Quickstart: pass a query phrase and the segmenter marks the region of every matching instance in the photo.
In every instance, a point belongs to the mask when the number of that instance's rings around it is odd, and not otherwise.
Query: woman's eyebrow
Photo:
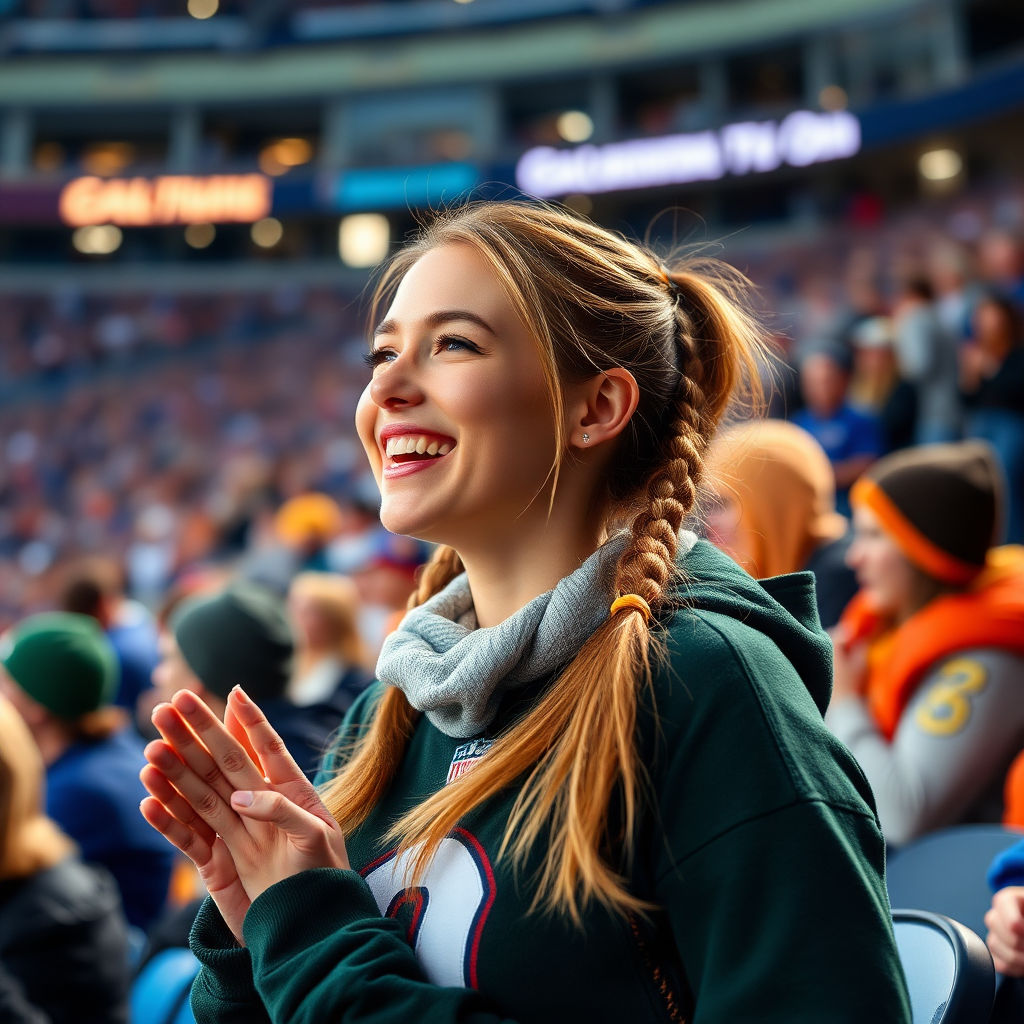
[[[427,326],[434,328],[453,322],[468,322],[477,325],[495,337],[496,333],[486,320],[477,314],[467,310],[453,309],[438,311],[427,316],[425,322]],[[397,333],[399,328],[398,322],[393,319],[386,319],[379,324],[375,330],[373,335],[375,339],[381,335]]]

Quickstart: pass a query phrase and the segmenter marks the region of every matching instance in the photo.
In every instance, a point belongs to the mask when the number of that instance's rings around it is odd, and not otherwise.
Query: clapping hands
[[[343,833],[258,707],[237,687],[230,693],[223,725],[197,695],[182,689],[170,701],[155,708],[152,719],[163,738],[149,743],[141,779],[150,795],[140,804],[147,821],[192,860],[236,939],[243,944],[242,924],[251,902],[274,883],[304,870],[321,867],[349,868]]]

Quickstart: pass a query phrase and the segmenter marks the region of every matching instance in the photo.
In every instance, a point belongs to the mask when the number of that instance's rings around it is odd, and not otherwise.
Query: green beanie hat
[[[95,619],[85,615],[63,612],[37,614],[16,625],[0,642],[0,660],[7,672],[23,691],[53,714],[67,720],[74,720],[111,703],[117,693],[120,671],[115,650]]]
[[[179,649],[190,668],[208,690],[224,699],[236,684],[256,700],[281,697],[285,691],[291,674],[294,641],[282,599],[266,587],[243,581],[234,584],[215,597],[199,598],[187,602],[173,619],[172,626]]]

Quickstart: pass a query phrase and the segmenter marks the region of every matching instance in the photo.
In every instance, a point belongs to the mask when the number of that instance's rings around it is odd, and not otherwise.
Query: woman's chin
[[[380,523],[391,533],[412,537],[428,543],[446,543],[437,536],[442,532],[440,516],[431,514],[422,507],[411,507],[407,501],[390,501],[385,497],[382,501],[380,512]]]

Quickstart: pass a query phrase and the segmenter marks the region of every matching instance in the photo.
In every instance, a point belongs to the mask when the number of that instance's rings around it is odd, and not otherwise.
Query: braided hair
[[[407,812],[385,837],[403,849],[416,849],[414,872],[423,871],[444,837],[471,810],[510,787],[517,793],[499,853],[521,867],[543,835],[545,848],[532,905],[566,913],[579,922],[581,909],[593,899],[623,914],[646,906],[624,886],[621,871],[631,857],[643,774],[635,747],[640,688],[651,679],[651,663],[660,653],[661,625],[679,575],[677,560],[680,529],[695,509],[707,448],[727,408],[744,384],[756,388],[760,333],[739,299],[745,281],[731,269],[709,260],[666,266],[649,250],[555,206],[528,203],[480,203],[442,214],[396,255],[378,282],[371,317],[389,300],[408,269],[426,252],[446,244],[470,244],[488,261],[523,321],[531,327],[547,382],[556,437],[551,477],[552,499],[568,444],[562,412],[562,386],[616,366],[632,372],[641,393],[637,409],[620,438],[598,499],[609,527],[625,525],[631,536],[618,561],[615,583],[621,602],[522,719],[500,736],[474,769]],[[401,690],[385,689],[365,732],[323,794],[326,803],[345,832],[357,828],[386,793],[400,765],[418,716]],[[440,546],[423,571],[409,606],[424,602],[463,570],[456,551]],[[618,794],[623,814],[614,835],[609,809]]]

